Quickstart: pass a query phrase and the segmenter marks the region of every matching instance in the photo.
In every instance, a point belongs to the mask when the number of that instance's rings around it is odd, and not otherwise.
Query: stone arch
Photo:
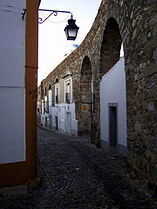
[[[116,20],[112,17],[110,17],[107,22],[106,25],[103,36],[102,44],[101,45],[101,50],[100,67],[100,72],[101,76],[103,75],[110,70],[115,63],[119,60],[120,54],[120,50],[122,42],[122,41],[118,24]]]
[[[92,68],[90,60],[88,56],[85,56],[83,60],[82,67],[81,66],[80,81],[80,117],[78,130],[78,134],[81,135],[90,135],[91,133],[91,110],[92,106],[91,101],[91,90],[92,72]]]
[[[126,120],[126,84],[125,75],[124,58],[120,58],[120,52],[122,44],[122,40],[120,32],[119,26],[115,18],[109,17],[106,24],[104,31],[102,43],[101,47],[100,60],[100,73],[101,77],[100,86],[100,134],[101,142],[104,147],[111,152],[117,152],[126,156],[127,156],[127,129]]]

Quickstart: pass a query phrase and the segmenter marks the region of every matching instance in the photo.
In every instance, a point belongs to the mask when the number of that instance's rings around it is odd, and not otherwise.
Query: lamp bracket
[[[55,10],[42,9],[38,9],[38,11],[48,12],[52,12],[46,17],[44,18],[46,19],[44,19],[40,17],[38,19],[38,23],[41,24],[45,22],[49,17],[53,15],[56,16],[59,14],[57,13],[67,13],[71,14],[71,18],[73,18],[73,14],[69,11],[65,11]],[[24,18],[26,13],[26,9],[23,9],[23,11],[21,15],[22,15],[22,21]]]
[[[41,24],[45,22],[49,17],[53,15],[56,16],[59,14],[57,13],[67,13],[71,14],[71,17],[73,17],[72,13],[70,11],[66,11],[54,10],[43,9],[39,9],[38,11],[51,12],[43,21],[43,19],[39,17],[38,19],[38,23]]]

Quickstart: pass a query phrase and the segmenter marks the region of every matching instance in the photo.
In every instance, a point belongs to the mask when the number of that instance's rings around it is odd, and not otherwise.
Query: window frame
[[[65,79],[64,80],[64,103],[72,103],[72,92],[73,88],[72,83],[72,78],[73,77],[69,76]],[[69,92],[67,92],[67,87],[69,84]],[[68,101],[69,100],[68,102],[67,100],[67,94],[69,94],[68,98],[69,97]]]
[[[59,104],[60,100],[60,84],[58,83],[56,84],[55,85],[55,104]],[[58,88],[58,93],[57,91]]]

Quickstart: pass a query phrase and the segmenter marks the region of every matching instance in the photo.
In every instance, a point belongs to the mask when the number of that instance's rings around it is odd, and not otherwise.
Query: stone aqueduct
[[[83,89],[89,89],[81,82],[86,74],[86,80],[90,83],[93,77],[94,100],[93,105],[92,122],[92,143],[97,146],[101,146],[100,141],[100,103],[99,84],[102,76],[118,61],[119,57],[121,45],[123,42],[125,63],[127,97],[127,133],[128,155],[128,165],[132,176],[140,178],[151,190],[157,191],[157,1],[155,0],[102,0],[99,10],[92,27],[82,44],[74,51],[47,76],[42,82],[42,90],[48,89],[51,83],[53,90],[56,79],[59,79],[70,72],[73,76],[73,96],[76,106],[76,117],[79,123],[79,129],[80,135],[83,130],[83,125],[80,107],[81,98],[83,93]]]

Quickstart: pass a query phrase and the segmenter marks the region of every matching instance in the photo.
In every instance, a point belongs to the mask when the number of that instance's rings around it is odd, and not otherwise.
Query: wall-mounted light
[[[74,20],[72,15],[71,14],[71,19],[68,20],[68,24],[65,28],[64,30],[67,38],[67,40],[75,40],[77,36],[78,30],[79,28],[75,23],[76,20]]]
[[[75,23],[76,20],[73,19],[73,16],[71,12],[69,11],[52,10],[42,9],[38,9],[38,11],[49,12],[51,12],[48,16],[43,19],[44,18],[39,17],[38,19],[38,23],[41,24],[45,22],[49,17],[53,15],[56,16],[59,14],[57,13],[69,13],[71,14],[71,18],[68,20],[68,24],[65,28],[64,30],[66,35],[67,40],[75,40],[77,36],[78,30],[79,28]],[[24,19],[26,13],[26,9],[23,9],[23,11],[21,15],[22,15],[22,19]]]

